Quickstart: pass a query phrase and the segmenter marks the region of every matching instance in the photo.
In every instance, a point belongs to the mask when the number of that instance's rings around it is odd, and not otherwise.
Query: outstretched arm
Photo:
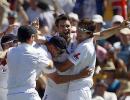
[[[96,40],[106,39],[116,34],[120,33],[120,30],[127,27],[128,23],[127,21],[124,21],[121,25],[110,28],[107,29],[103,31],[94,33],[94,36]]]

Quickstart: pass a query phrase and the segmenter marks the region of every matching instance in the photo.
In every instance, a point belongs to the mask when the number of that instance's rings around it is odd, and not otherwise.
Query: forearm
[[[65,69],[59,66],[61,66],[61,63],[57,62],[54,62],[54,64],[57,70],[61,72],[64,72],[61,70]]]
[[[60,63],[54,62],[54,64],[57,70],[61,72],[64,72],[71,68],[71,67],[75,65],[68,60],[64,61],[66,62]]]
[[[29,19],[27,15],[22,6],[20,6],[19,9],[19,13],[22,17],[24,19],[22,24],[26,24],[25,25],[29,23]]]
[[[78,74],[76,75],[60,75],[56,73],[54,74],[56,75],[52,74],[46,75],[53,80],[56,84],[60,84],[69,82],[75,80],[79,79],[84,78],[84,77]]]
[[[88,77],[89,76],[94,72],[94,68],[87,68],[83,69],[80,73],[73,75],[59,75],[56,71],[55,73],[47,74],[48,77],[55,81],[56,84],[59,84],[68,82],[79,79]]]
[[[110,28],[106,30],[100,32],[94,33],[94,37],[95,35],[96,40],[106,39],[120,32],[121,26],[115,26],[117,27]]]

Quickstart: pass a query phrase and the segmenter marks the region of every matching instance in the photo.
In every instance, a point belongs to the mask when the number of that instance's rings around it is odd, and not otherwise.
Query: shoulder
[[[13,52],[14,50],[15,52],[16,47],[10,47],[7,51],[7,55]]]
[[[108,97],[117,97],[115,93],[111,92],[108,92],[106,90],[104,95]]]
[[[77,50],[78,49],[82,51],[88,51],[89,50],[90,52],[90,48],[92,50],[93,48],[93,51],[95,47],[94,46],[93,42],[91,41],[85,41],[81,43],[77,46]]]

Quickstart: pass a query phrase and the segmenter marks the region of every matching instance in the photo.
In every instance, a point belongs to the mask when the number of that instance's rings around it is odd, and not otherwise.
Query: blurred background
[[[130,16],[130,0],[0,0],[0,36],[1,38],[3,32],[9,33],[17,35],[17,30],[20,25],[32,24],[32,22],[38,19],[39,21],[39,29],[42,33],[42,35],[44,35],[48,34],[53,35],[56,33],[55,22],[56,17],[61,14],[68,14],[69,16],[72,20],[72,25],[75,26],[78,21],[83,18],[89,18],[96,22],[97,26],[96,31],[101,31],[114,26],[119,25],[125,20],[129,20]],[[130,100],[130,33],[129,29],[119,33],[107,39],[101,40],[96,42],[96,46],[97,60],[95,72],[94,77],[94,85],[92,89],[91,88],[93,95],[92,93],[93,100]],[[41,84],[41,82],[37,82],[37,90],[39,91],[39,95],[42,97],[44,95],[44,91],[45,85]],[[47,79],[43,78],[41,79],[44,81]],[[75,29],[74,27],[73,28],[72,30],[76,30]]]

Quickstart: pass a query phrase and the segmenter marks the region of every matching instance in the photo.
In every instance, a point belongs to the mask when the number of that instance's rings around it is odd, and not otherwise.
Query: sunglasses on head
[[[12,40],[4,43],[2,43],[3,45],[6,44],[13,44],[18,42],[18,40]]]
[[[92,31],[87,30],[87,29],[79,27],[78,30],[82,32],[88,33],[92,33]]]

